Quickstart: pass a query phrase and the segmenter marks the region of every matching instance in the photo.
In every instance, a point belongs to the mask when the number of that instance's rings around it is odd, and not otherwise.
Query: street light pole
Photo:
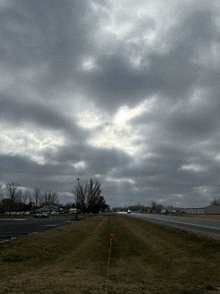
[[[76,208],[76,218],[75,218],[77,221],[78,217],[78,200],[79,186],[79,180],[81,179],[77,178],[78,182],[77,193]]]

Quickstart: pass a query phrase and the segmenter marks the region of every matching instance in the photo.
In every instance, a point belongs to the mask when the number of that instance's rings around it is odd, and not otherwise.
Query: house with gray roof
[[[38,212],[44,213],[42,212],[49,213],[50,213],[54,211],[54,212],[58,212],[60,207],[60,205],[58,204],[49,204],[47,205],[46,205],[42,207],[35,210],[35,212],[40,213]]]

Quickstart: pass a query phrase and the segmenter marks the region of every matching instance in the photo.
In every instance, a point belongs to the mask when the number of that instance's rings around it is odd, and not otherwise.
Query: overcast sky
[[[110,207],[139,204],[148,205],[153,201],[165,205],[184,207],[197,207],[207,205],[216,197],[220,197],[220,0],[183,0],[34,0],[0,0],[0,162],[1,184],[14,181],[19,183],[24,188],[57,191],[60,196],[60,203],[73,202],[74,198],[71,192],[78,179],[83,183],[91,178],[101,181],[102,193]]]

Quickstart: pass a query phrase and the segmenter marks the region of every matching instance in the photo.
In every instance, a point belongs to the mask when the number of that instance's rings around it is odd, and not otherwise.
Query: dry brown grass
[[[51,293],[55,294],[78,293],[170,293],[183,293],[187,294],[198,293],[217,293],[217,289],[220,284],[219,268],[220,264],[220,246],[219,241],[197,236],[187,232],[166,227],[142,220],[115,214],[100,216],[95,216],[84,221],[19,238],[6,244],[0,244],[0,293]],[[114,234],[109,271],[109,278],[107,282],[107,270],[109,247],[109,237],[112,232]]]

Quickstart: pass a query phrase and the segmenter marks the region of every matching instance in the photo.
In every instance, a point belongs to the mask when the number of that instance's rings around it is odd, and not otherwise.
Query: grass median
[[[220,285],[220,242],[206,237],[198,236],[192,233],[155,224],[143,220],[116,214],[107,214],[100,216],[94,216],[82,221],[76,222],[72,224],[18,238],[9,242],[0,244],[0,293],[52,293],[56,294],[77,293],[163,293],[183,293],[187,294],[194,293],[214,293]],[[107,278],[108,258],[111,232],[115,235],[112,243],[110,265],[108,271],[108,281]]]

